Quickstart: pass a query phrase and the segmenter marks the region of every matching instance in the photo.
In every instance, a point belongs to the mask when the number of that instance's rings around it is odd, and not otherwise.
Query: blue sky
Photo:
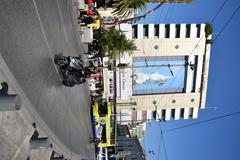
[[[240,160],[240,116],[237,115],[195,126],[163,134],[165,144],[168,157],[167,159],[162,145],[158,144],[163,142],[160,135],[160,130],[159,125],[164,130],[196,122],[215,117],[229,113],[235,112],[240,110],[239,102],[240,98],[239,92],[240,88],[239,81],[240,83],[240,65],[239,61],[240,55],[239,49],[240,45],[239,41],[240,33],[240,9],[227,27],[212,46],[210,68],[206,109],[199,112],[199,118],[195,120],[188,120],[172,121],[165,123],[153,122],[148,125],[143,143],[145,151],[154,150],[155,155],[147,154],[147,159],[150,160]],[[193,3],[189,4],[163,5],[158,11],[149,17],[139,22],[140,23],[197,23],[210,22],[213,17],[225,0],[193,0]],[[240,4],[240,0],[228,0],[224,7],[213,23],[215,37],[234,11]]]

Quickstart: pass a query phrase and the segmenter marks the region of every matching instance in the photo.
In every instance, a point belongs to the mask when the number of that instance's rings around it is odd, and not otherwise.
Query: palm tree
[[[127,17],[133,14],[134,13],[136,13],[136,11],[141,10],[147,9],[146,8],[146,0],[113,0],[113,5],[114,11],[113,9],[113,14],[117,15],[121,17]]]
[[[110,28],[112,29],[103,29],[101,30],[100,43],[100,49],[101,53],[105,55],[106,54],[108,55],[110,59],[115,59],[120,56],[124,54],[126,52],[130,54],[132,54],[135,49],[135,46],[133,41],[132,40],[128,40],[124,34],[121,34],[121,32],[114,28]]]
[[[137,12],[135,11],[140,11],[146,9],[147,3],[151,2],[154,3],[188,3],[192,1],[193,0],[112,0],[113,2],[113,9],[114,7],[113,14],[114,14],[123,18],[123,17],[127,17],[135,13]]]

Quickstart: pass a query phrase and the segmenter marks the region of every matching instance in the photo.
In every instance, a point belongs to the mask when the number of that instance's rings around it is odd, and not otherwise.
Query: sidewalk
[[[31,156],[31,159],[37,159],[36,157],[43,157],[42,153],[47,151],[40,150],[39,152],[33,151],[35,152],[30,151],[30,138],[32,137],[34,130],[31,123],[36,122],[40,137],[48,137],[53,145],[53,149],[57,152],[63,154],[66,158],[79,159],[79,156],[75,155],[71,155],[71,153],[58,139],[55,135],[48,127],[32,106],[32,105],[24,93],[6,64],[0,53],[0,83],[7,82],[9,86],[9,94],[19,94],[22,102],[22,106],[21,110],[15,111],[10,111],[0,112],[0,160],[26,160],[31,154],[31,152],[34,153],[35,158]]]
[[[29,142],[34,130],[34,129],[29,122],[30,118],[27,114],[24,114],[25,110],[24,106],[23,105],[22,110],[18,111],[12,111],[0,112],[0,149],[0,155],[1,159],[6,160],[10,159],[15,160],[22,160],[20,159],[26,160],[27,158],[30,154],[30,149]],[[7,82],[9,86],[9,94],[21,94],[20,90],[19,90],[15,80],[10,71],[3,60],[1,54],[0,56],[0,82]]]

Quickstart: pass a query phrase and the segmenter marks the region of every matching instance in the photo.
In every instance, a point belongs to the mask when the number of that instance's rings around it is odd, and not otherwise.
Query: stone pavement
[[[38,114],[34,109],[31,104],[14,77],[4,60],[0,53],[0,83],[7,82],[9,87],[8,94],[19,94],[21,98],[22,104],[20,110],[12,111],[8,111],[0,112],[0,160],[27,160],[28,157],[31,160],[46,160],[50,159],[50,155],[54,149],[57,152],[67,156],[65,157],[71,157],[75,160],[74,155],[70,155],[70,151],[66,148],[64,146],[52,132]],[[40,134],[40,137],[45,137],[48,135],[45,133],[51,133],[51,140],[53,140],[53,149],[51,148],[32,150],[30,148],[30,140],[35,130],[32,123],[37,121],[37,128]]]

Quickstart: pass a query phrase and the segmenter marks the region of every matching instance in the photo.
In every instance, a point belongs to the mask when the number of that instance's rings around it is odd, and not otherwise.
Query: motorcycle
[[[54,58],[54,63],[58,66],[59,66],[61,73],[63,77],[63,82],[62,80],[63,85],[67,86],[68,87],[72,87],[75,85],[79,85],[86,82],[86,78],[89,78],[91,73],[88,68],[88,67],[84,65],[83,61],[78,57],[67,56],[59,55],[55,55]]]

